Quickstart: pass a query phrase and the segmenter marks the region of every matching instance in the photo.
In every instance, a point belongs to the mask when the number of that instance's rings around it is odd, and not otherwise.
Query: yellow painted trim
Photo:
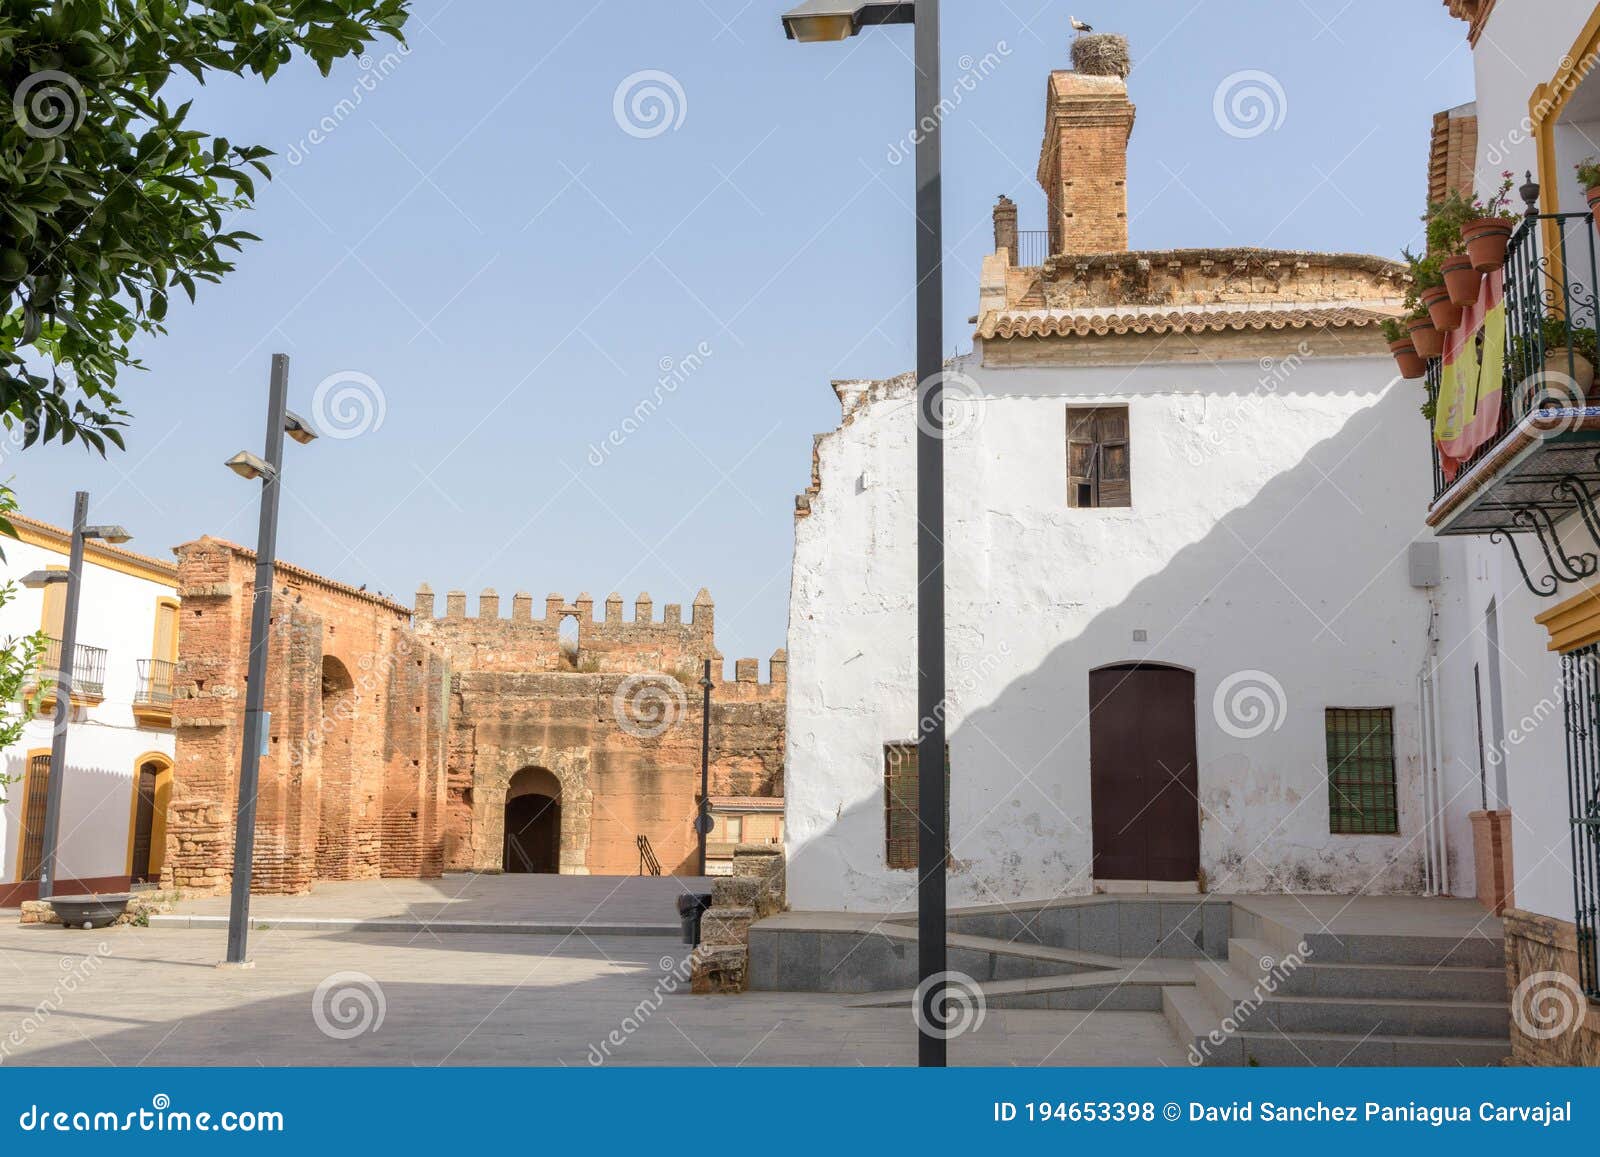
[[[87,541],[85,545],[85,561],[95,565],[177,590],[177,567],[164,567],[158,560],[147,560],[140,556],[94,541]],[[43,529],[14,518],[13,523],[19,541],[64,555],[70,555],[70,534],[55,528]]]
[[[1536,86],[1529,96],[1529,116],[1535,137],[1542,212],[1552,214],[1559,212],[1561,181],[1573,178],[1557,171],[1553,129],[1569,100],[1593,66],[1600,49],[1600,4],[1597,4],[1569,50],[1562,58],[1550,81]],[[1559,283],[1562,276],[1558,222],[1547,219],[1543,224],[1545,252],[1550,263],[1551,276]]]
[[[152,854],[157,845],[158,830],[162,840],[164,865],[164,846],[166,823],[165,810],[159,807],[163,779],[165,778],[170,800],[170,787],[173,770],[173,758],[161,751],[150,751],[137,757],[133,762],[133,773],[130,797],[130,811],[128,827],[126,857],[126,874],[131,878],[134,874],[133,858],[139,794],[139,777],[143,765],[147,763],[158,763],[164,766],[157,772],[156,809],[152,825],[151,842]]]
[[[1551,637],[1547,650],[1562,653],[1569,652],[1600,641],[1600,585],[1589,588],[1536,616],[1534,621],[1545,628]]]
[[[14,848],[13,861],[15,877],[13,882],[21,884],[21,855],[26,837],[26,824],[28,797],[33,761],[39,755],[52,756],[51,747],[30,749],[24,754],[22,787],[17,827],[17,838]]]
[[[152,628],[152,645],[150,653],[152,658],[176,663],[178,656],[178,638],[181,621],[181,604],[178,598],[167,596],[161,596],[156,599],[156,610]],[[161,610],[164,607],[172,607],[174,614],[171,647],[171,654],[163,655],[157,651],[160,640]]]

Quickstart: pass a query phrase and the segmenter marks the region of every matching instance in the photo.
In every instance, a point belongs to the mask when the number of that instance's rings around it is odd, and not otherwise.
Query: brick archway
[[[555,874],[560,872],[562,843],[561,802],[561,783],[553,773],[543,767],[525,767],[512,777],[507,787],[503,829],[502,871],[509,873]]]

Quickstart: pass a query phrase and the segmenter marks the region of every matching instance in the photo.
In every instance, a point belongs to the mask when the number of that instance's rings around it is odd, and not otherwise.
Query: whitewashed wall
[[[1110,663],[1148,659],[1195,670],[1203,866],[1211,890],[1403,891],[1420,886],[1422,855],[1416,679],[1426,653],[1430,600],[1408,584],[1407,554],[1431,489],[1419,385],[1396,382],[1389,358],[1304,360],[1278,383],[1256,363],[1099,369],[985,370],[980,350],[963,366],[988,397],[974,426],[948,444],[950,737],[952,756],[952,904],[994,903],[1090,890],[1088,672]],[[914,412],[907,396],[873,403],[821,443],[821,492],[797,527],[789,641],[790,667],[786,779],[790,902],[797,908],[902,909],[913,905],[914,872],[885,869],[882,744],[914,737]],[[1397,838],[1329,835],[1323,709],[1328,706],[1393,706],[1396,715],[1401,833]],[[1126,401],[1131,420],[1133,508],[1076,511],[1066,506],[1065,405]],[[1213,714],[1213,696],[1225,679],[1244,671],[1266,672],[1284,691],[1276,728],[1250,740],[1231,737]],[[1471,874],[1464,799],[1452,814],[1453,852]]]
[[[69,726],[67,772],[63,784],[59,878],[90,878],[125,875],[134,773],[139,757],[155,751],[171,756],[174,748],[171,730],[138,726],[131,711],[137,683],[137,660],[151,657],[158,598],[175,596],[174,587],[86,562],[78,632],[79,643],[108,650],[103,702],[77,709]],[[24,784],[20,780],[6,788],[7,800],[0,812],[0,884],[17,881]],[[41,628],[44,594],[18,586],[15,599],[0,610],[0,638],[27,635]],[[66,564],[66,555],[47,548],[7,540],[0,576],[14,580],[31,571]],[[32,721],[20,743],[0,753],[7,775],[22,776],[28,752],[51,745],[52,722],[44,719]]]

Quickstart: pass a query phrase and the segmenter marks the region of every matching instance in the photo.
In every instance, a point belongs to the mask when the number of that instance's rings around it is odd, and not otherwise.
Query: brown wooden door
[[[30,757],[25,786],[26,790],[20,847],[20,863],[17,879],[21,882],[37,881],[40,873],[47,813],[48,789],[52,763],[48,754],[39,754]]]
[[[1199,869],[1199,818],[1193,673],[1160,666],[1130,665],[1101,669],[1090,673],[1091,725],[1091,778],[1094,878],[1110,880],[1196,881]]]
[[[132,882],[147,882],[150,878],[152,839],[154,829],[158,767],[151,763],[146,763],[138,769],[137,800],[135,814],[131,876]]]

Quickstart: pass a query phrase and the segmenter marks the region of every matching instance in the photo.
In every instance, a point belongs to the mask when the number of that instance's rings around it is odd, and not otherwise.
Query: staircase
[[[1509,1054],[1509,1017],[1503,947],[1494,921],[1484,933],[1467,936],[1390,931],[1302,932],[1290,921],[1237,906],[1226,961],[1197,960],[1194,985],[1162,988],[1162,1009],[1195,1065],[1438,1066],[1499,1064]]]

